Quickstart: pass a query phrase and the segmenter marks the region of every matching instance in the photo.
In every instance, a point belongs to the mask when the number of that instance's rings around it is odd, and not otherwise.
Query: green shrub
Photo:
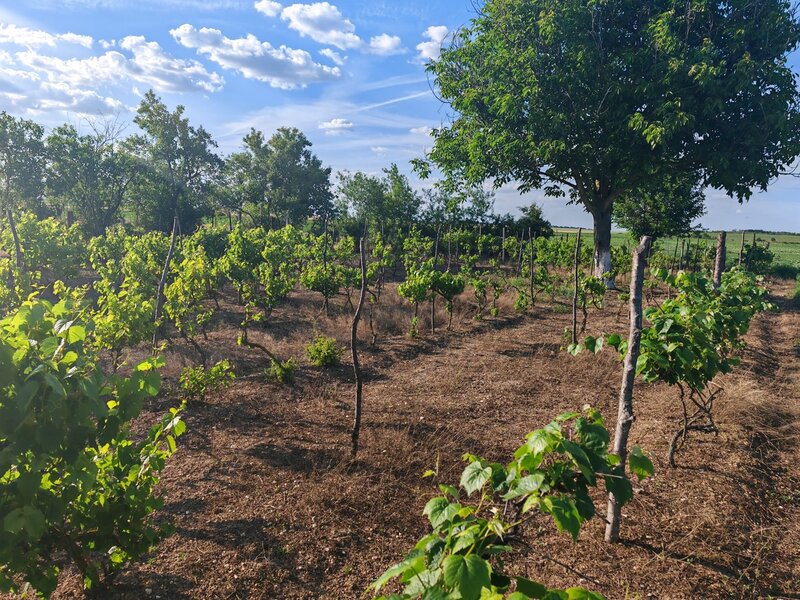
[[[97,346],[91,343],[93,324],[81,317],[80,307],[65,299],[55,304],[32,299],[0,321],[0,524],[0,591],[18,592],[24,580],[43,598],[50,595],[58,583],[59,566],[66,556],[79,568],[86,588],[103,585],[102,575],[149,551],[168,530],[152,521],[151,514],[164,504],[155,491],[160,471],[176,448],[175,440],[186,428],[174,407],[143,436],[132,436],[130,423],[140,415],[145,400],[159,393],[161,359],[150,359],[137,366],[128,378],[101,371]]]
[[[267,374],[270,378],[280,383],[291,383],[294,381],[294,377],[297,366],[297,362],[294,358],[290,358],[284,361],[272,360],[269,368]]]
[[[315,338],[314,341],[305,348],[305,352],[312,365],[319,367],[335,366],[339,364],[343,350],[338,347],[335,339],[320,335]]]
[[[796,285],[794,295],[794,300],[797,305],[800,305],[800,275],[798,275],[796,281]]]
[[[234,382],[235,375],[229,361],[223,360],[213,365],[209,370],[201,366],[184,368],[180,377],[180,383],[181,387],[189,398],[197,398],[204,400],[206,396],[209,392],[215,392],[228,387]]]
[[[800,273],[800,267],[784,263],[772,264],[769,270],[769,274],[775,277],[783,279],[796,279]]]

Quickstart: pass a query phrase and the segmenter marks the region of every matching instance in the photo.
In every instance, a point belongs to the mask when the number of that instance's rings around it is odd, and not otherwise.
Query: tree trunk
[[[354,458],[358,452],[359,437],[361,425],[362,407],[362,389],[363,385],[362,376],[357,350],[357,331],[359,322],[367,291],[367,280],[365,246],[365,238],[361,237],[360,244],[361,288],[359,301],[354,316],[351,329],[351,350],[356,386],[355,399],[354,423],[351,438],[351,454]]]
[[[607,209],[599,209],[592,212],[594,231],[594,275],[604,281],[606,285],[609,289],[615,289],[614,278],[605,276],[612,271],[611,246],[611,207]]]
[[[179,226],[178,216],[175,215],[173,223],[172,237],[161,278],[158,285],[155,310],[154,315],[154,321],[155,325],[152,343],[153,352],[155,353],[158,341],[159,327],[159,321],[163,304],[164,296],[164,290],[176,244]]]
[[[627,448],[629,431],[634,420],[633,403],[633,392],[637,361],[639,356],[642,330],[642,295],[646,258],[653,239],[649,236],[643,236],[632,257],[632,263],[629,306],[630,310],[630,326],[627,351],[624,361],[622,381],[619,397],[617,424],[612,452],[619,457],[623,472],[627,461]],[[613,493],[609,495],[605,540],[609,542],[618,542],[621,516],[621,507]]]
[[[718,289],[721,284],[721,278],[723,271],[724,273],[726,258],[726,232],[722,231],[718,235],[716,251],[714,271],[713,276],[713,283],[714,289]]]
[[[579,287],[579,275],[581,238],[582,228],[579,228],[577,233],[574,256],[574,288],[572,308],[572,345],[577,344],[577,314]]]
[[[23,256],[19,239],[13,216],[12,209],[7,209],[7,216],[9,223],[9,227],[12,234],[15,250],[15,262],[17,269],[21,272],[23,268]]]

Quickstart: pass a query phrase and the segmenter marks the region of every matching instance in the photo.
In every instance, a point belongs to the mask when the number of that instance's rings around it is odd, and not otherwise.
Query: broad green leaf
[[[503,500],[509,500],[524,495],[539,491],[545,480],[545,473],[538,471],[530,474],[520,479],[513,485],[511,490],[503,496]]]
[[[371,586],[377,593],[384,585],[394,578],[404,574],[407,571],[413,569],[414,565],[420,561],[424,561],[424,553],[419,550],[413,550],[405,560],[391,567],[384,572]]]
[[[488,482],[492,475],[492,471],[491,467],[483,467],[481,462],[476,460],[469,464],[464,470],[461,477],[460,482],[461,487],[470,495],[474,492],[481,489]]]
[[[547,592],[547,588],[543,585],[525,578],[523,577],[516,577],[517,587],[517,591],[523,594],[527,597],[539,600],[544,597]]]
[[[641,448],[637,445],[632,448],[632,449],[629,455],[629,464],[631,472],[636,475],[639,480],[641,480],[653,474],[654,470],[654,467],[651,460],[643,453]]]
[[[566,495],[561,495],[557,496],[548,496],[543,499],[542,504],[544,510],[551,515],[560,533],[567,530],[575,541],[580,532],[582,521],[574,502]]]
[[[490,587],[490,566],[485,560],[475,555],[464,556],[460,555],[451,555],[444,560],[443,567],[444,580],[447,586],[459,592],[464,600],[475,600],[479,598],[483,587]]]

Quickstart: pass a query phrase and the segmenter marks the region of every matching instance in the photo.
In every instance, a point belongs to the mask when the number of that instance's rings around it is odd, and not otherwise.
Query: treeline
[[[204,222],[226,219],[231,229],[236,222],[271,229],[289,224],[304,229],[310,222],[321,228],[332,225],[355,236],[367,224],[394,242],[415,223],[425,227],[429,233],[456,226],[473,225],[487,233],[542,237],[552,232],[536,205],[524,209],[521,218],[493,213],[494,196],[477,185],[458,190],[431,189],[418,194],[394,163],[379,175],[360,172],[335,174],[313,153],[311,141],[297,128],[279,128],[270,138],[254,128],[243,138],[241,151],[220,157],[217,143],[205,127],[192,125],[180,105],[171,111],[152,90],[144,96],[133,120],[139,131],[124,138],[117,122],[89,123],[89,133],[80,132],[74,125],[64,124],[46,133],[43,125],[0,112],[0,209],[34,213],[40,218],[55,217],[69,224],[76,223],[87,237],[99,235],[116,223],[126,223],[146,231],[169,231],[176,215],[182,231],[191,232]]]

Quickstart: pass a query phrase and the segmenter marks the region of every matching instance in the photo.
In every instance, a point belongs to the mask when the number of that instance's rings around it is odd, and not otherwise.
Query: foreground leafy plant
[[[138,365],[128,378],[103,373],[99,367],[96,346],[88,342],[94,325],[82,319],[77,306],[67,299],[54,304],[34,299],[0,321],[0,575],[0,590],[18,592],[20,578],[28,582],[39,596],[47,597],[56,587],[61,559],[66,556],[81,570],[86,588],[100,586],[111,571],[148,551],[168,529],[153,523],[149,516],[163,504],[154,490],[165,461],[176,449],[175,439],[186,429],[179,417],[179,409],[173,409],[142,438],[132,438],[130,423],[140,415],[144,400],[159,393],[161,360],[151,359]]]
[[[566,531],[576,540],[584,522],[594,516],[596,510],[588,490],[603,480],[605,487],[625,503],[633,497],[632,486],[616,456],[607,452],[609,436],[599,412],[587,406],[582,414],[574,412],[561,415],[545,427],[528,434],[526,443],[515,451],[513,460],[507,465],[490,462],[469,454],[464,456],[468,463],[461,476],[460,488],[444,484],[439,486],[443,495],[430,499],[423,512],[430,521],[432,532],[421,539],[403,561],[386,571],[372,586],[377,593],[395,578],[404,586],[402,592],[379,597],[384,600],[422,599],[501,599],[510,591],[509,600],[542,599],[602,599],[600,595],[578,588],[551,590],[525,577],[505,573],[502,555],[513,552],[525,524],[539,512],[552,516],[559,531]],[[637,446],[630,455],[630,470],[641,479],[653,473],[652,463]]]

